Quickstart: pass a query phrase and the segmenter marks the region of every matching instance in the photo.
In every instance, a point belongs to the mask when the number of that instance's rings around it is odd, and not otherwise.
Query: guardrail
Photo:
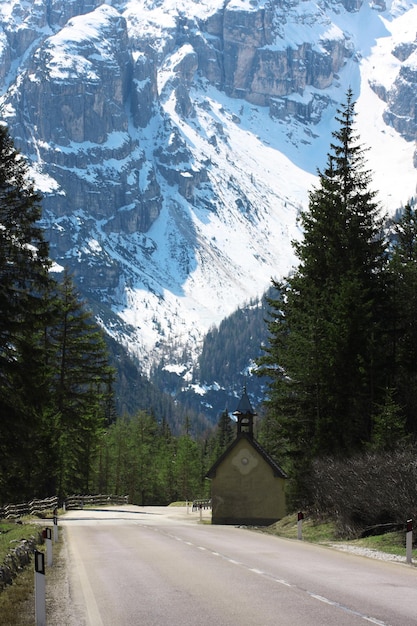
[[[193,512],[197,510],[204,509],[211,509],[211,499],[197,499],[193,501],[192,510]]]
[[[109,505],[128,504],[128,496],[108,495],[74,495],[67,497],[64,501],[64,505],[66,510],[82,509],[85,506],[100,506]]]
[[[46,499],[34,499],[27,503],[13,504],[7,504],[0,508],[0,519],[4,519],[17,518],[26,515],[35,515],[47,510],[55,510],[58,506],[58,498],[54,496]]]

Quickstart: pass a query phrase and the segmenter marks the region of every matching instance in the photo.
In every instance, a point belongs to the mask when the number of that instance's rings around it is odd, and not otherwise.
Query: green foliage
[[[337,540],[337,530],[333,521],[329,520],[324,521],[320,517],[311,516],[307,514],[303,522],[302,531],[303,540],[314,543],[323,543]],[[298,539],[298,518],[297,513],[292,513],[273,524],[266,529],[268,533],[291,539]]]
[[[405,444],[410,440],[410,436],[407,432],[406,425],[406,419],[402,410],[395,401],[393,389],[387,389],[385,403],[376,409],[373,418],[373,425],[370,445],[369,449],[382,451],[395,449],[399,443]]]
[[[205,448],[205,463],[207,470],[211,467],[218,458],[223,454],[234,439],[236,435],[236,424],[230,419],[227,409],[221,414],[216,427],[206,441]]]
[[[88,493],[90,484],[90,470],[92,459],[96,452],[98,432],[108,423],[112,380],[113,373],[108,364],[107,352],[102,334],[90,313],[85,310],[69,276],[65,273],[57,292],[57,322],[51,329],[49,338],[55,349],[55,369],[54,399],[58,421],[58,441],[59,459],[57,492],[61,495],[75,492]]]
[[[46,435],[45,421],[50,413],[48,393],[52,372],[48,365],[48,349],[44,342],[43,331],[45,323],[49,322],[52,314],[46,294],[50,288],[48,247],[44,240],[42,231],[36,223],[41,214],[40,197],[36,194],[28,177],[27,165],[16,150],[6,128],[0,125],[0,415],[0,498],[10,498],[16,494],[25,495],[34,488],[40,472],[36,468],[36,454]]]
[[[143,411],[131,417],[120,418],[103,433],[95,468],[95,490],[104,493],[127,494],[131,503],[142,505],[165,505],[178,500],[191,500],[201,495],[204,470],[202,463],[202,446],[190,437],[187,431],[179,437],[174,438],[165,419],[159,424],[154,415]]]
[[[232,421],[229,416],[228,412],[224,410],[220,417],[215,434],[215,452],[217,458],[222,455],[235,438],[236,434],[236,425]]]
[[[213,327],[205,337],[201,354],[199,358],[199,378],[204,383],[211,383],[215,381],[221,381],[222,386],[233,386],[236,382],[236,373],[245,371],[249,365],[259,353],[260,346],[265,338],[265,328],[263,322],[266,315],[267,305],[266,298],[258,302],[253,301],[245,307],[240,308],[220,323],[219,327]],[[239,380],[239,390],[243,383]]]
[[[349,90],[346,103],[338,112],[339,129],[334,133],[326,168],[319,175],[319,184],[310,194],[309,209],[301,213],[300,220],[304,236],[302,240],[294,244],[299,261],[296,271],[281,284],[276,284],[282,296],[271,303],[273,313],[269,324],[270,340],[261,362],[262,371],[271,377],[269,404],[270,417],[278,422],[273,432],[280,438],[280,450],[294,479],[295,501],[305,492],[302,482],[312,458],[319,454],[348,454],[359,449],[370,439],[373,408],[380,399],[386,382],[385,325],[385,282],[386,248],[378,206],[374,200],[375,194],[369,190],[372,175],[365,169],[364,152],[354,131],[354,103]]]
[[[391,305],[390,332],[392,343],[390,351],[392,364],[392,378],[390,385],[397,390],[397,397],[406,418],[408,431],[417,434],[417,318],[416,314],[417,306],[417,215],[410,205],[406,205],[394,224],[394,234],[392,252],[389,268],[390,272],[389,277],[390,301]]]
[[[184,434],[176,440],[176,445],[174,469],[178,495],[177,499],[189,501],[201,496],[202,486],[202,456],[201,449],[195,441],[188,434]]]
[[[41,214],[40,199],[29,180],[27,165],[15,149],[6,128],[1,125],[0,130],[0,414],[0,501],[17,501],[54,494],[58,489],[61,496],[68,491],[89,488],[89,474],[98,434],[111,410],[111,391],[112,377],[101,332],[81,304],[67,275],[60,286],[51,278],[47,244],[38,223]]]

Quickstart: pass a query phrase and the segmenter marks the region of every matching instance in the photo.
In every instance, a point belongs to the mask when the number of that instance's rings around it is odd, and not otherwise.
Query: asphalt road
[[[373,623],[382,626],[415,626],[417,622],[417,569],[410,565],[374,560],[295,540],[287,540],[232,526],[215,526],[200,523],[199,513],[187,513],[186,509],[128,506],[69,512],[58,521],[65,529],[68,547],[72,597],[88,626],[343,626],[365,626]]]

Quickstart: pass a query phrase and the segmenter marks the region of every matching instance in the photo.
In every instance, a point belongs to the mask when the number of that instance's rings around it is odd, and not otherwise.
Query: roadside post
[[[42,533],[45,540],[46,548],[47,565],[48,567],[52,566],[53,559],[52,546],[52,532],[50,527],[44,529],[43,533]]]
[[[202,513],[203,509],[203,505],[200,501],[199,507],[200,513],[200,523],[202,520]]]
[[[297,527],[297,534],[298,540],[302,540],[302,522],[304,518],[304,514],[302,512],[298,512]]]
[[[44,554],[36,549],[34,553],[35,561],[35,614],[36,626],[46,626],[46,593],[45,570],[45,561]]]
[[[58,540],[58,514],[57,509],[54,509],[53,520],[54,538],[54,542],[57,542]]]
[[[413,527],[413,523],[412,519],[408,519],[406,523],[406,562],[410,564],[412,563],[412,549]]]

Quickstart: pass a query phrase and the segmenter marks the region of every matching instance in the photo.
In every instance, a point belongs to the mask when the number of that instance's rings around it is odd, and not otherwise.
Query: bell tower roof
[[[237,409],[232,413],[237,419],[237,433],[238,435],[243,432],[246,432],[253,439],[253,419],[256,414],[253,410],[248,396],[246,390],[246,385],[243,389],[242,396],[240,400]]]

